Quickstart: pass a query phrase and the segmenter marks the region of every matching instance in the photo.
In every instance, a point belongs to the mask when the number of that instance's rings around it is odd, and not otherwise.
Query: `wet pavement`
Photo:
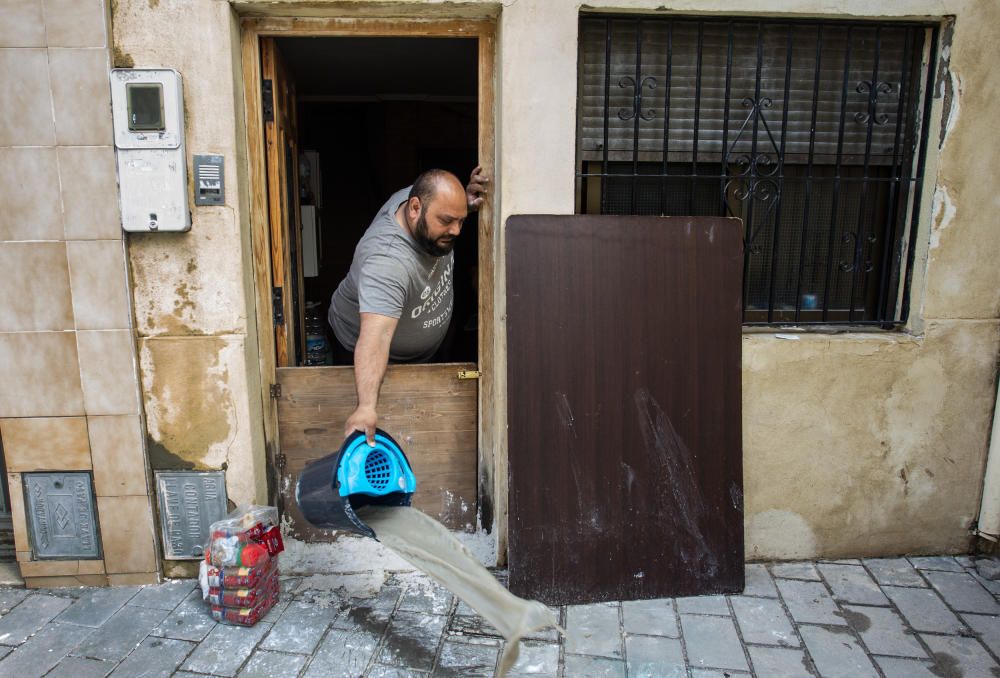
[[[522,641],[520,659],[511,676],[633,676],[705,678],[723,676],[921,677],[1000,676],[1000,582],[982,578],[971,557],[933,557],[750,564],[743,595],[618,602],[558,608],[559,619],[568,636],[562,639],[553,628]],[[418,576],[391,576],[373,597],[342,600],[332,591],[314,589],[307,578],[283,577],[280,603],[252,629],[213,622],[194,580],[177,580],[154,586],[33,590],[0,586],[0,676],[70,676],[74,678],[113,676],[324,676],[493,676],[504,641],[485,621],[446,591]]]

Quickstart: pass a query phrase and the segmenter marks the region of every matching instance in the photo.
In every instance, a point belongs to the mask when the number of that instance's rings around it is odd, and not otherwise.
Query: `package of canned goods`
[[[202,586],[204,596],[207,600],[208,593],[212,588],[227,589],[251,589],[257,587],[259,583],[265,580],[272,574],[277,574],[277,560],[269,557],[254,567],[215,567],[203,562],[199,579]]]
[[[251,606],[269,596],[272,588],[277,585],[278,579],[277,572],[273,572],[255,587],[226,589],[221,587],[210,587],[207,599],[210,604],[214,606],[234,607],[243,608]]]
[[[272,557],[284,549],[278,525],[278,515],[276,507],[251,505],[239,508],[224,519],[213,523],[210,528],[209,540],[205,550],[206,562],[217,567],[244,566],[253,566],[262,559],[260,552],[262,548]]]
[[[252,626],[262,619],[278,601],[279,595],[278,577],[275,575],[267,581],[267,585],[259,595],[255,596],[254,602],[241,606],[212,605],[211,610],[212,617],[217,621],[224,623],[246,626]]]

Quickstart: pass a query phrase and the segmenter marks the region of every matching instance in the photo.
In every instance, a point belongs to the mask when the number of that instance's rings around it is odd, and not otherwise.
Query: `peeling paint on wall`
[[[995,154],[990,147],[994,136],[995,118],[995,92],[1000,85],[1000,76],[994,67],[1000,17],[1000,2],[974,2],[965,4],[949,3],[946,8],[956,15],[943,18],[935,94],[935,104],[939,118],[940,152],[928,154],[929,182],[946,189],[947,197],[935,195],[934,214],[927,224],[929,255],[922,287],[922,315],[932,318],[996,318],[1000,312],[1000,270],[995,265],[998,240],[991,235],[995,230],[995,207],[999,206]]]
[[[135,68],[135,63],[132,57],[126,52],[122,51],[119,47],[115,46],[113,49],[113,64],[114,68]]]
[[[205,337],[161,337],[140,339],[140,364],[147,421],[150,464],[155,469],[225,470],[227,497],[240,504],[264,501],[264,466],[251,452],[249,441],[251,427],[260,422],[251,420],[246,401],[248,394],[245,371],[246,346],[242,337],[229,335]]]
[[[937,88],[934,94],[935,98],[943,99],[943,109],[939,137],[939,149],[943,148],[947,138],[947,133],[957,121],[959,96],[960,88],[957,74],[951,69],[951,60],[952,44],[954,36],[955,17],[948,17],[942,25],[940,35],[940,44],[936,77]]]
[[[186,459],[179,455],[173,453],[162,444],[151,437],[147,437],[147,451],[149,459],[150,467],[155,470],[196,470],[197,467],[195,463]]]
[[[943,185],[939,185],[936,190],[933,197],[932,211],[933,219],[931,231],[930,248],[932,250],[937,248],[940,244],[940,240],[942,231],[950,226],[955,216],[956,208],[950,197],[947,187]]]
[[[137,328],[142,336],[196,336],[230,334],[243,334],[246,326],[246,316],[239,301],[242,272],[238,251],[227,238],[212,236],[235,229],[227,214],[218,208],[200,208],[217,210],[213,213],[200,213],[193,224],[191,233],[177,234],[135,234],[128,240]]]
[[[232,395],[229,390],[228,371],[220,363],[219,355],[225,346],[225,341],[217,336],[194,340],[148,340],[143,342],[141,352],[142,376],[145,391],[151,462],[157,461],[167,464],[165,468],[219,469],[225,461],[225,446],[232,438]]]

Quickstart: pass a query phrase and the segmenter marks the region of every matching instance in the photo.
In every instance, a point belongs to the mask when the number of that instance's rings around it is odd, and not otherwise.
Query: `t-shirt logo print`
[[[442,272],[434,287],[427,285],[421,295],[421,304],[413,308],[409,317],[414,320],[422,315],[436,313],[443,303],[448,302],[436,318],[429,320],[424,320],[421,325],[422,329],[428,329],[440,325],[446,321],[451,311],[452,300],[449,294],[452,286],[452,264],[450,261]]]

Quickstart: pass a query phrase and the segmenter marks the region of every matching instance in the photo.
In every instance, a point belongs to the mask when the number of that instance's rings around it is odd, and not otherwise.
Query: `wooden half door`
[[[741,324],[742,232],[740,220],[721,218],[576,216],[514,216],[506,228],[509,466],[509,562],[511,591],[554,605],[740,591],[743,585],[744,565],[741,430]]]
[[[418,365],[389,365],[379,398],[379,427],[388,432],[404,449],[418,482],[412,504],[453,530],[472,531],[477,527],[477,424],[478,380],[459,377],[477,369],[473,362]],[[315,541],[328,540],[331,532],[314,529],[302,517],[294,500],[295,484],[306,463],[338,450],[342,444],[344,423],[357,405],[353,367],[278,368],[278,381],[281,391],[278,401],[279,436],[282,454],[280,493],[292,536]]]
[[[276,364],[280,367],[297,365],[304,352],[304,293],[301,260],[297,125],[295,84],[285,65],[275,38],[261,38],[262,96],[271,253],[272,300],[276,355]]]

